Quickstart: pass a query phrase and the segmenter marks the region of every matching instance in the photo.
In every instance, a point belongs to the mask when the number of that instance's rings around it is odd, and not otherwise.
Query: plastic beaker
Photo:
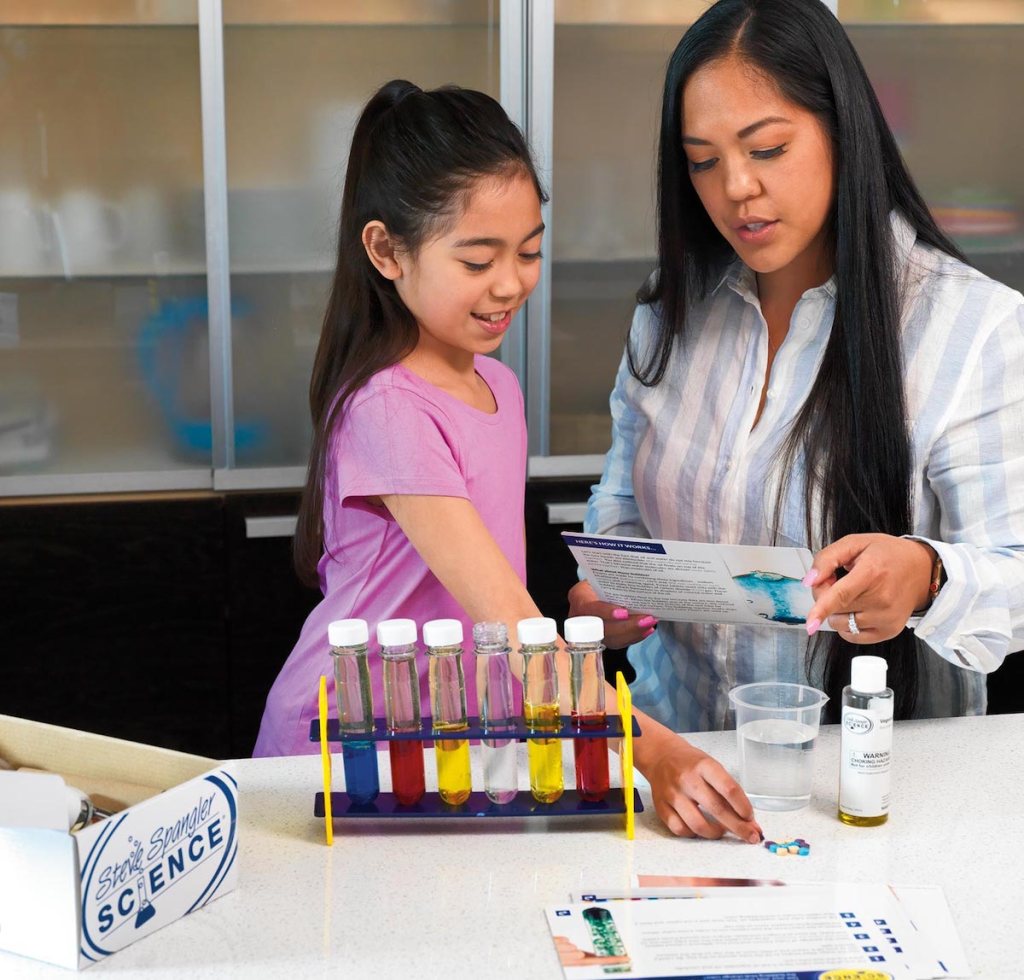
[[[821,709],[828,699],[823,692],[807,685],[778,682],[760,682],[738,686],[730,691],[729,698],[735,710],[740,783],[755,808],[767,810],[788,810],[803,807],[809,803],[813,770],[813,750],[819,728]]]

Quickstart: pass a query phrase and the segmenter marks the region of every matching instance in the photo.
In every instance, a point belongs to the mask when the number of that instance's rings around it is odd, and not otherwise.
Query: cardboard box
[[[232,765],[167,750],[0,715],[0,757],[14,766],[44,769],[64,775],[65,781],[90,794],[98,806],[120,811],[75,833],[37,828],[0,828],[0,949],[74,969],[87,967],[234,889],[236,884],[239,822],[237,780]]]

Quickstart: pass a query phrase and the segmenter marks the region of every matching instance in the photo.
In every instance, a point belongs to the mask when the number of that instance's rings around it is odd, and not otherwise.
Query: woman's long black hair
[[[779,466],[785,475],[802,453],[806,475],[804,498],[808,542],[814,541],[813,503],[821,505],[819,534],[823,543],[851,533],[878,532],[899,535],[912,532],[912,459],[907,425],[900,329],[901,303],[899,273],[895,267],[890,212],[898,210],[914,229],[919,240],[962,260],[962,254],[937,227],[907,170],[862,65],[843,28],[821,0],[718,0],[684,35],[669,61],[664,91],[658,166],[659,273],[637,294],[640,302],[659,306],[658,333],[654,347],[642,364],[632,347],[628,352],[631,373],[645,385],[657,385],[664,375],[676,340],[686,329],[686,310],[706,295],[736,254],[716,229],[691,184],[681,137],[683,88],[695,70],[734,53],[773,80],[785,98],[815,114],[831,138],[836,190],[827,226],[836,284],[835,318],[818,375],[790,431]],[[908,630],[870,649],[888,660],[898,717],[909,717],[914,710],[918,675],[914,635]],[[834,707],[849,676],[849,660],[859,650],[836,635],[808,650],[808,673],[821,655],[823,685]],[[775,500],[776,528],[786,481]]]
[[[350,399],[375,373],[398,362],[416,346],[418,325],[399,297],[393,282],[376,272],[361,242],[362,230],[370,220],[380,220],[405,252],[413,256],[428,237],[443,233],[445,222],[456,220],[476,181],[482,178],[525,176],[532,181],[542,202],[546,201],[526,141],[498,102],[484,93],[452,86],[426,91],[405,80],[394,80],[382,86],[366,104],[354,130],[341,206],[337,263],[312,372],[310,394],[313,435],[307,478],[301,501],[294,544],[295,567],[305,583],[317,585],[317,565],[323,552],[323,511],[326,463],[332,428]]]

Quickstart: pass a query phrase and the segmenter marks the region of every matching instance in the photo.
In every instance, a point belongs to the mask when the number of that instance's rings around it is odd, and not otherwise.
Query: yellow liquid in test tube
[[[468,739],[460,740],[435,740],[435,749],[439,794],[444,802],[454,805],[462,804],[468,799],[471,791],[470,754]],[[435,725],[435,731],[460,731],[469,728],[465,723],[448,725],[442,724]]]
[[[531,793],[538,802],[551,803],[559,799],[564,790],[561,741],[556,738],[532,738],[528,738],[528,755]],[[558,731],[560,726],[558,702],[535,705],[524,701],[524,716],[528,727],[534,731]]]

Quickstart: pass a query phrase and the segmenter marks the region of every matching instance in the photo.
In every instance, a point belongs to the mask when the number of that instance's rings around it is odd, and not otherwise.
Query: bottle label
[[[888,813],[890,800],[890,772],[892,737],[892,699],[886,699],[867,709],[844,706],[842,712],[839,809],[847,815],[862,817],[876,817]]]

